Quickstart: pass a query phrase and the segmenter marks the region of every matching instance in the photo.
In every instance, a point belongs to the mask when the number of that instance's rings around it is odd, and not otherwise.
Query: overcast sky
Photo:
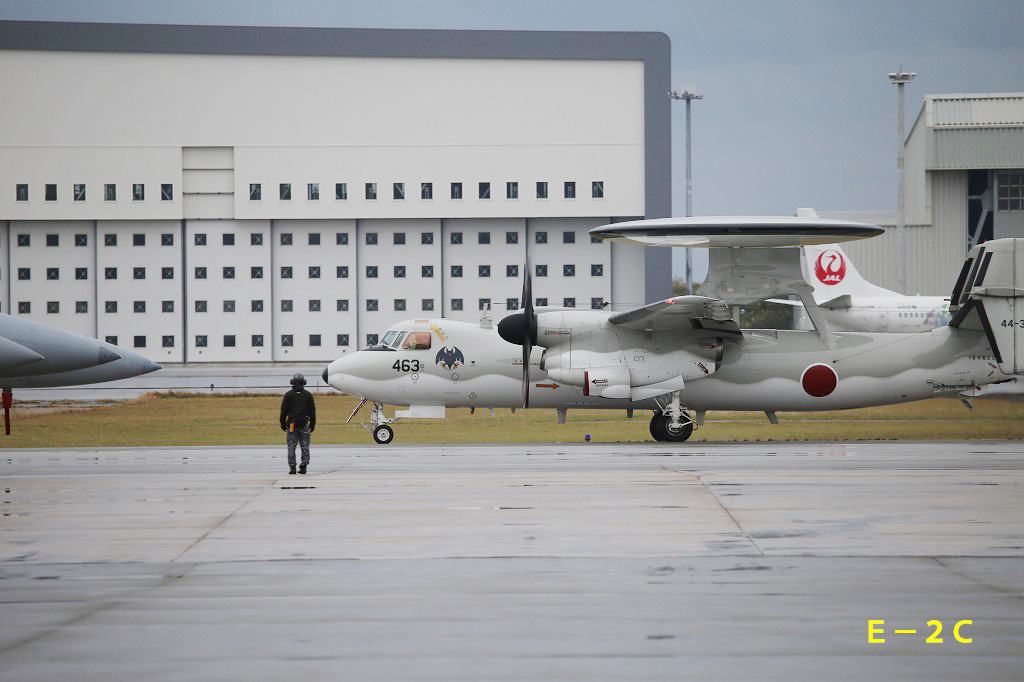
[[[359,2],[226,0],[2,0],[0,18],[15,19],[119,22],[398,28],[662,31],[672,42],[673,88],[692,82],[704,99],[693,105],[693,215],[754,214],[791,216],[797,207],[810,206],[822,211],[895,210],[896,90],[886,76],[900,67],[919,75],[907,88],[908,131],[926,93],[1024,92],[1024,0],[849,0],[832,2],[737,0],[691,2],[660,0],[363,0]],[[684,104],[678,102],[673,117],[674,215],[685,214]]]

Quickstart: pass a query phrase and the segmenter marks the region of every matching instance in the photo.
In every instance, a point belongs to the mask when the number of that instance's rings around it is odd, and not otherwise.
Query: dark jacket
[[[315,404],[313,396],[304,387],[294,387],[284,395],[281,406],[280,423],[282,430],[287,430],[289,422],[308,419],[311,432],[315,428],[316,418]]]

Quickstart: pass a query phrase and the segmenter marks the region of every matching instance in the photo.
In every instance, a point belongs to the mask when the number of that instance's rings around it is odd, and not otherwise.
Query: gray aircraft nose
[[[104,347],[99,347],[97,354],[97,365],[105,364],[117,360],[121,359],[122,356]]]
[[[143,365],[143,372],[144,374],[153,372],[162,369],[162,366],[159,364],[150,360],[146,360]]]

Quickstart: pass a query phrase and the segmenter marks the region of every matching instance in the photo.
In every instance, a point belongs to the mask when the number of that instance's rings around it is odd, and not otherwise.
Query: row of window
[[[20,247],[30,247],[32,234],[28,233],[16,234],[16,245]],[[46,247],[60,247],[60,234],[45,234]],[[562,244],[576,244],[576,231],[562,231]],[[104,238],[104,246],[118,246],[118,233],[105,233]],[[132,238],[132,246],[146,246],[146,233],[133,233]],[[314,246],[321,246],[321,233],[307,233],[307,245]],[[76,247],[88,247],[88,234],[74,234],[74,243]],[[487,231],[477,232],[477,243],[483,245],[491,244],[491,233]],[[519,233],[515,231],[506,231],[505,236],[505,244],[519,244]],[[193,237],[195,246],[208,246],[207,233],[195,233]],[[281,233],[279,237],[281,246],[290,246],[294,244],[293,233]],[[174,246],[175,240],[173,233],[161,233],[161,246]],[[463,245],[463,232],[449,232],[450,243],[454,245]],[[406,232],[394,232],[392,236],[394,245],[406,245]],[[234,246],[236,234],[231,233],[222,233],[222,246]],[[366,232],[364,242],[368,245],[377,245],[379,241],[377,232]],[[432,245],[434,241],[434,232],[421,232],[421,245]],[[250,233],[250,244],[254,246],[262,246],[264,242],[262,233]],[[548,231],[535,231],[535,243],[542,244],[548,243]],[[349,234],[345,232],[337,232],[336,237],[336,245],[349,245]],[[590,243],[601,243],[600,239],[591,236]]]
[[[237,347],[237,335],[223,335],[222,343],[224,348],[232,348]],[[195,335],[195,348],[204,348],[209,347],[209,335]],[[161,343],[163,348],[175,348],[175,335],[161,335]],[[138,348],[147,348],[147,337],[143,335],[135,335],[133,339],[133,347]],[[265,336],[261,334],[253,334],[250,338],[251,347],[263,347]],[[281,334],[281,347],[294,347],[294,334]],[[309,347],[322,347],[322,334],[309,334]],[[336,345],[340,347],[349,346],[349,334],[336,334]],[[104,338],[105,342],[114,345],[118,345],[118,336],[109,335]],[[368,343],[371,336],[374,340],[370,345],[376,344],[377,335],[368,335]]]
[[[320,183],[306,183],[306,200],[318,202],[321,198]],[[520,199],[520,183],[516,181],[505,182],[505,195],[507,199]],[[477,182],[477,198],[485,200],[492,198],[492,182]],[[562,196],[566,199],[577,199],[577,183],[573,181],[564,181],[562,187]],[[419,195],[421,200],[434,200],[434,183],[421,181]],[[392,200],[406,200],[406,182],[393,182],[392,187]],[[451,182],[449,190],[450,199],[459,200],[464,199],[464,182]],[[378,200],[378,183],[368,181],[364,186],[364,198],[369,201]],[[291,201],[293,197],[293,183],[279,183],[279,201]],[[549,182],[538,180],[535,184],[535,195],[537,199],[549,199]],[[349,200],[348,183],[335,183],[335,201]],[[249,201],[262,201],[262,183],[249,183]],[[591,181],[591,198],[599,199],[604,197],[604,181]]]
[[[87,185],[83,183],[72,184],[72,199],[76,202],[83,202],[87,200]],[[58,202],[58,184],[44,184],[43,195],[46,202]],[[117,200],[117,185],[113,183],[103,184],[103,200],[111,202]],[[28,202],[30,196],[28,183],[16,184],[16,202]],[[144,183],[134,183],[132,187],[132,200],[138,202],[145,201],[146,187]],[[173,184],[166,183],[160,185],[160,201],[173,201]]]
[[[60,268],[56,267],[45,267],[46,280],[55,281],[60,279]],[[132,276],[133,280],[145,280],[147,276],[147,267],[132,267]],[[222,279],[236,279],[236,266],[222,266]],[[104,280],[118,280],[118,267],[104,267]],[[31,281],[31,268],[17,268],[17,280],[22,281]],[[307,266],[307,275],[309,279],[321,279],[321,266]],[[294,275],[294,267],[290,266],[280,266],[280,279],[292,279]],[[161,280],[174,280],[175,267],[161,267]],[[194,279],[208,279],[208,268],[204,266],[196,266],[194,270]],[[250,279],[262,279],[264,275],[264,267],[260,266],[251,266],[250,271]],[[573,278],[576,274],[576,264],[563,264],[562,276]],[[450,265],[450,274],[452,278],[463,278],[464,265]],[[75,267],[75,280],[88,280],[88,267]],[[405,265],[395,265],[393,269],[393,278],[405,278],[407,269]],[[421,270],[421,277],[431,279],[434,275],[434,265],[422,265]],[[538,277],[546,277],[548,273],[548,264],[536,264],[534,275]],[[491,265],[478,265],[478,277],[485,278],[491,277]],[[514,278],[519,277],[519,265],[506,265],[506,277]],[[603,264],[591,264],[590,269],[591,276],[598,277],[603,276]],[[336,278],[349,278],[349,266],[336,266]],[[379,266],[365,266],[366,278],[378,278]]]
[[[209,313],[208,300],[195,300],[193,310],[197,313]],[[308,299],[307,304],[309,312],[322,312],[322,301],[318,299]],[[294,299],[281,299],[280,304],[280,312],[294,312]],[[237,308],[235,300],[223,300],[222,305],[222,313],[235,313]],[[104,301],[104,312],[110,314],[119,313],[118,301]],[[423,298],[421,302],[421,310],[425,312],[435,311],[435,303],[433,298]],[[50,301],[46,303],[46,314],[60,314],[60,301]],[[402,312],[407,311],[407,299],[393,299],[393,311]],[[175,313],[175,304],[173,300],[161,301],[161,313]],[[379,312],[379,299],[366,299],[365,303],[367,312]],[[348,312],[350,308],[348,299],[336,299],[336,312]],[[264,300],[250,300],[250,312],[264,312]],[[133,313],[147,313],[147,301],[133,301]],[[462,311],[465,305],[462,298],[452,298],[451,303],[451,311]],[[31,302],[21,301],[17,305],[19,314],[31,314]],[[88,313],[88,301],[75,301],[75,313]],[[516,310],[519,306],[519,298],[506,298],[505,305],[507,310]],[[591,299],[591,309],[600,309],[604,307],[604,298],[597,297]],[[493,304],[491,298],[479,298],[478,309],[482,310]],[[572,297],[565,297],[562,302],[563,307],[576,308],[576,299]],[[535,300],[536,306],[548,306],[548,298],[538,296]]]

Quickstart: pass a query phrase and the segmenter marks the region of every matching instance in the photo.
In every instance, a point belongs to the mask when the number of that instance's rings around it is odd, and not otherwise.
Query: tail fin
[[[815,298],[819,303],[835,299],[843,295],[876,297],[881,296],[898,296],[896,292],[872,284],[863,278],[839,244],[802,246],[802,266],[804,278],[814,289]],[[816,218],[818,214],[812,209],[802,208],[797,210],[797,216]]]
[[[1024,281],[1024,239],[1003,238],[990,241],[972,248],[968,255],[951,295],[950,311],[953,316],[949,326],[966,330],[983,331],[987,337],[999,368],[1004,374],[1024,373],[1024,299]]]

